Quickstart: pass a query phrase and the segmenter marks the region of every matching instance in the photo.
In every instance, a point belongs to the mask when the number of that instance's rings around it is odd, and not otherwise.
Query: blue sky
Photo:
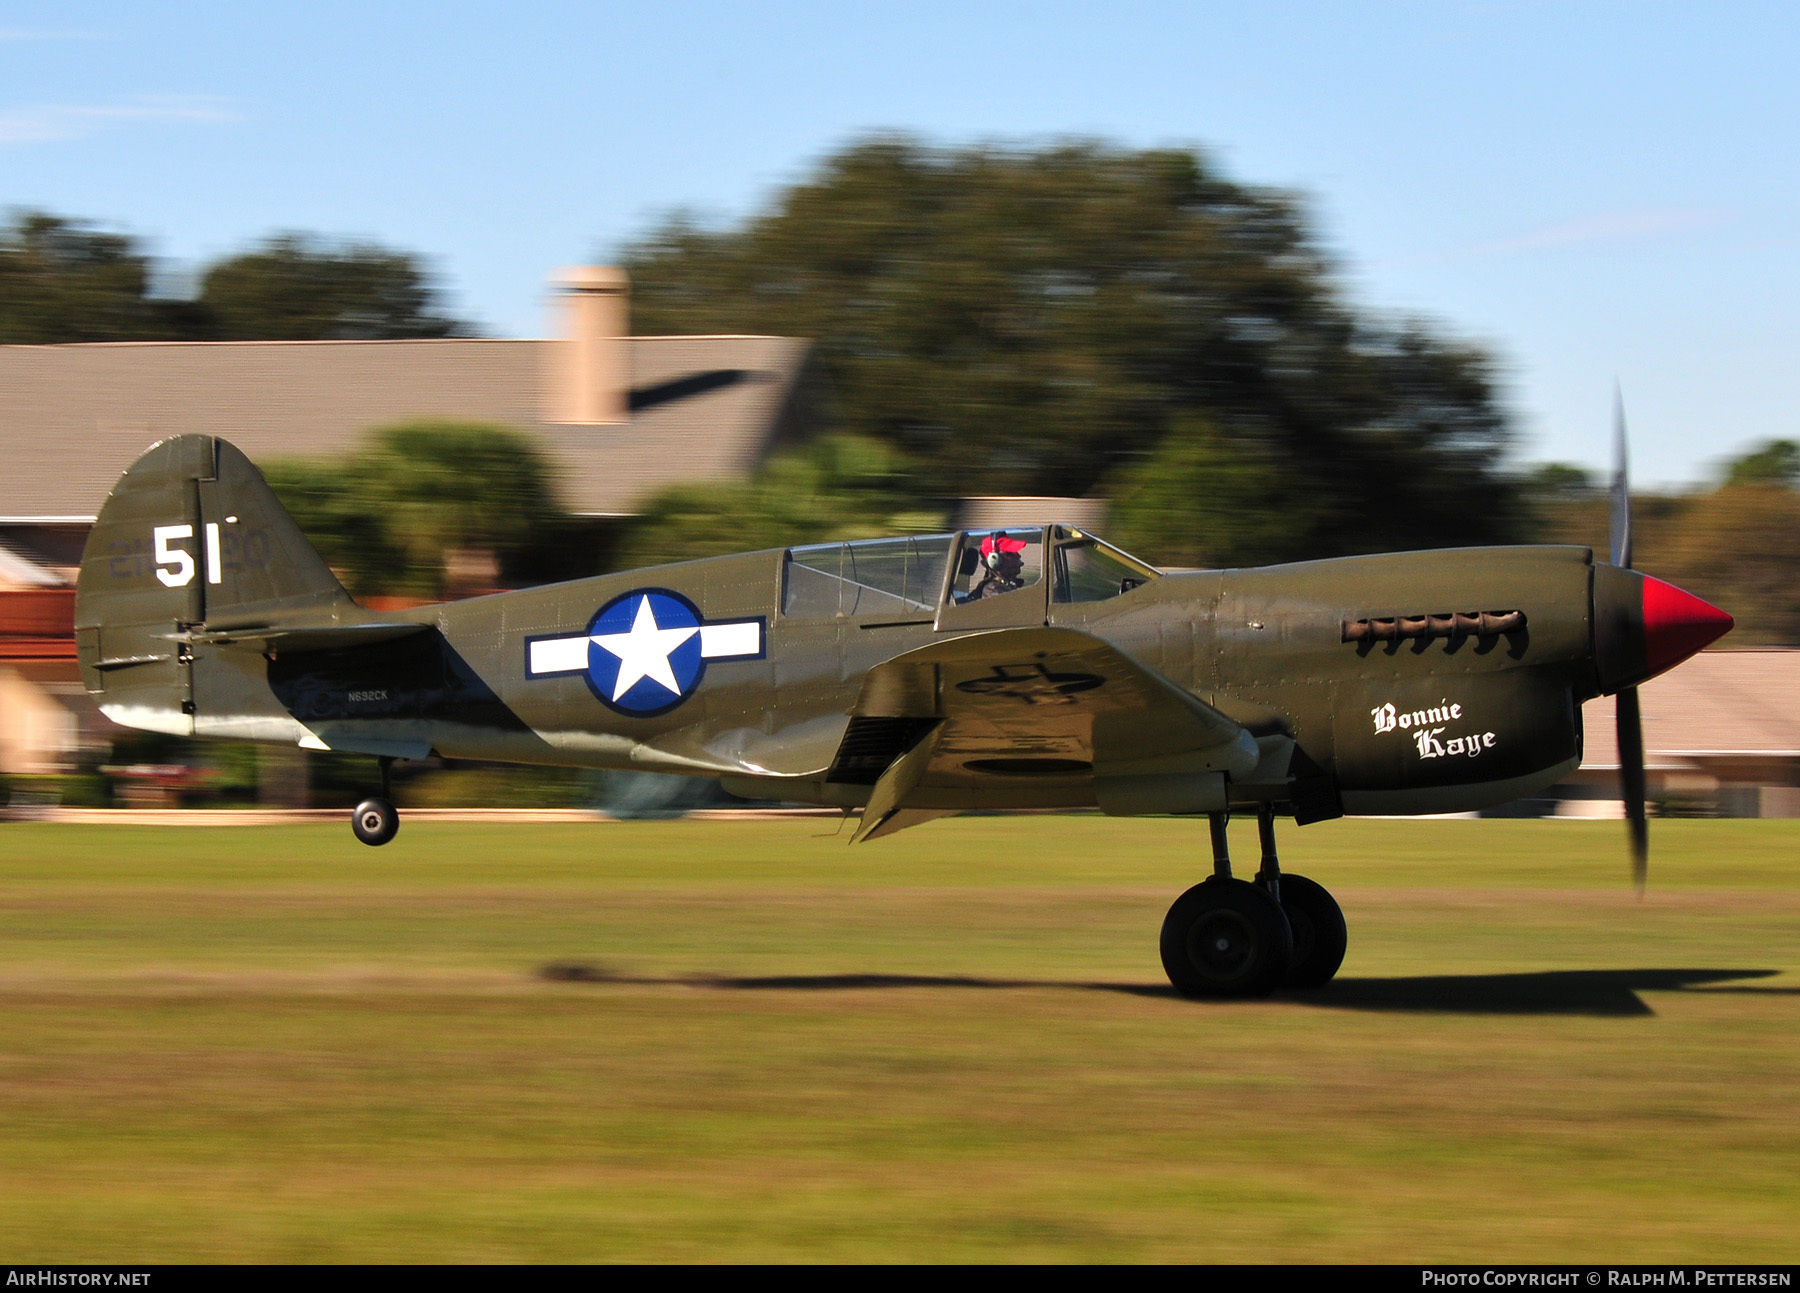
[[[86,217],[142,235],[178,272],[283,228],[373,239],[429,256],[458,312],[501,336],[542,333],[545,275],[557,265],[605,256],[677,207],[722,221],[756,210],[825,154],[871,131],[902,129],[945,144],[1097,136],[1131,146],[1199,145],[1234,179],[1300,192],[1354,302],[1370,310],[1418,313],[1495,351],[1525,458],[1604,463],[1614,378],[1624,386],[1640,483],[1700,481],[1726,456],[1767,438],[1800,436],[1793,414],[1800,391],[1800,166],[1800,7],[1779,4],[1561,3],[814,4],[277,5],[9,3],[0,5],[0,203]]]

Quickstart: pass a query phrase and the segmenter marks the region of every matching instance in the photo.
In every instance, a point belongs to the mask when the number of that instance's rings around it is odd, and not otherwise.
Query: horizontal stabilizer
[[[167,640],[193,645],[236,647],[267,653],[284,651],[298,653],[346,650],[378,644],[418,634],[431,628],[430,623],[390,622],[370,622],[316,626],[260,626],[235,629],[204,629],[161,635]]]

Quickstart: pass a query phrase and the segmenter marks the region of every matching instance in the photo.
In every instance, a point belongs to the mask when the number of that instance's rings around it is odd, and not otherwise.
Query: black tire
[[[1162,928],[1160,944],[1163,963],[1171,983],[1183,995],[1196,997],[1239,998],[1267,995],[1280,981],[1292,951],[1292,933],[1280,906],[1264,891],[1243,880],[1224,880],[1214,877],[1188,890],[1171,906]]]
[[[1339,905],[1324,887],[1306,877],[1285,873],[1280,878],[1281,904],[1292,931],[1293,952],[1281,986],[1296,988],[1316,988],[1330,981],[1341,966],[1347,947],[1347,927]]]
[[[390,801],[379,797],[372,797],[359,803],[353,811],[352,826],[357,839],[366,845],[375,846],[383,845],[393,839],[399,828],[399,816],[396,808]]]

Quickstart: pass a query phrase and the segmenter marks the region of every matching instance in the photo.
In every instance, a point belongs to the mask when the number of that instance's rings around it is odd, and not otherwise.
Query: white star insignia
[[[692,607],[668,606],[663,609],[680,626],[665,628],[657,621],[654,599],[661,591],[633,590],[608,603],[604,610],[610,623],[617,623],[618,608],[628,609],[634,599],[639,603],[628,631],[532,637],[525,639],[525,673],[528,678],[547,678],[585,673],[598,693],[605,669],[596,647],[618,660],[617,673],[599,698],[618,707],[626,693],[645,678],[653,681],[678,703],[685,698],[672,667],[672,654],[697,635],[701,662],[759,659],[763,656],[765,620],[754,618],[687,623],[690,614],[699,614]],[[647,697],[641,706],[621,711],[634,714],[663,707],[663,703]]]
[[[621,661],[611,699],[617,701],[641,679],[648,678],[674,695],[681,694],[669,661],[671,653],[699,631],[697,626],[663,630],[656,621],[647,595],[642,597],[631,630],[627,632],[592,636],[591,642],[617,657]]]

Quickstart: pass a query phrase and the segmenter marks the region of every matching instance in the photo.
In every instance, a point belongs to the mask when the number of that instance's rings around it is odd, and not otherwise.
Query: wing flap
[[[852,838],[852,844],[901,829],[912,822],[897,821],[908,795],[918,784],[929,767],[943,729],[935,726],[889,766],[876,782],[860,823]]]

